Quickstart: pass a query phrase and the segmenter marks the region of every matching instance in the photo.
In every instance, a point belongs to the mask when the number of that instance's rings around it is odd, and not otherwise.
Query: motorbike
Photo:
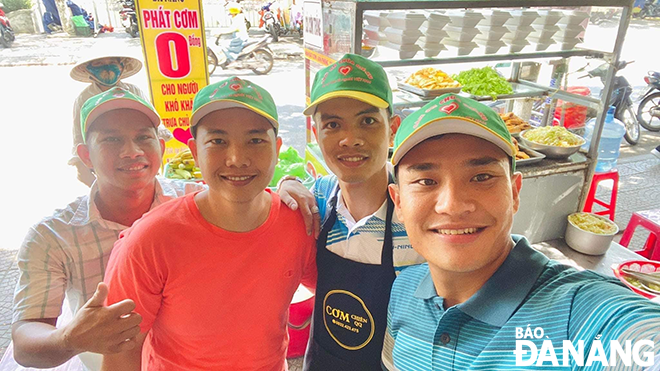
[[[126,32],[132,37],[135,38],[139,36],[139,27],[137,19],[137,15],[135,9],[135,5],[134,0],[124,0],[122,3],[123,8],[120,12],[121,20],[122,24],[125,28]]]
[[[644,128],[650,131],[656,132],[660,131],[660,72],[653,71],[649,71],[644,80],[647,84],[647,90],[643,95],[637,111],[637,119]]]
[[[615,76],[613,84],[611,97],[607,105],[616,107],[615,113],[615,117],[625,124],[626,133],[624,137],[629,144],[634,145],[638,143],[641,134],[637,117],[633,109],[633,103],[631,97],[633,89],[629,82],[622,76]],[[598,77],[604,85],[609,65],[605,63],[590,71],[585,75],[579,78],[583,78],[588,76],[592,78]],[[615,74],[629,64],[634,62],[619,61],[615,68]]]
[[[274,42],[278,42],[282,27],[278,15],[277,17],[271,9],[272,3],[269,2],[261,8],[259,12],[260,16],[260,27],[264,27],[265,31],[270,34]]]
[[[8,17],[5,14],[2,8],[4,7],[2,3],[0,3],[0,43],[3,47],[8,48],[10,47],[12,42],[16,39]]]
[[[217,35],[214,48],[218,53],[215,52],[211,47],[207,47],[208,61],[208,67],[209,75],[213,74],[218,66],[224,69],[249,69],[258,75],[264,75],[268,73],[272,70],[274,59],[273,53],[268,46],[269,35],[257,40],[252,40],[246,43],[243,48],[234,61],[228,61],[224,52],[225,48],[221,45],[220,41],[222,35]]]
[[[638,18],[644,19],[647,17],[660,17],[660,4],[656,3],[655,0],[646,0],[644,5],[638,14]]]

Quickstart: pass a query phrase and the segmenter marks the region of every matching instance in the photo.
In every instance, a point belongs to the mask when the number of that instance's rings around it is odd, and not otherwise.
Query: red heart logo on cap
[[[231,87],[230,88],[235,91],[237,91],[243,87],[239,84],[233,84],[229,86]]]
[[[344,66],[339,69],[339,72],[345,76],[352,71],[352,67],[348,66]]]
[[[440,108],[439,111],[445,112],[446,114],[450,114],[454,111],[459,108],[458,104],[455,102],[453,102]]]
[[[175,128],[172,133],[175,139],[187,145],[189,139],[192,138],[192,135],[189,128],[187,129]]]

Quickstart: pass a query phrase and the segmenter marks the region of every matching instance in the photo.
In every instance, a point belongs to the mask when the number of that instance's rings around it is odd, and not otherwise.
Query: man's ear
[[[276,157],[279,158],[280,150],[283,143],[282,138],[278,136],[276,139]]]
[[[401,124],[401,120],[400,116],[396,115],[394,115],[390,120],[390,127],[391,131],[390,136],[390,147],[393,147],[395,135],[399,128]]]
[[[78,156],[85,165],[88,168],[93,170],[93,166],[90,157],[89,149],[87,145],[85,144],[78,144],[77,148],[76,146],[76,151]]]
[[[187,143],[187,144],[191,151],[191,155],[192,154],[195,161],[196,166],[199,167],[199,164],[197,154],[197,144],[195,139],[194,138],[190,138]]]
[[[165,144],[165,140],[161,138],[159,138],[159,142],[161,147],[161,162],[164,155],[166,146]]]
[[[388,190],[390,197],[392,200],[394,204],[395,208],[395,211],[398,219],[402,224],[404,221],[403,216],[401,212],[400,203],[401,202],[400,197],[399,188],[398,184],[394,183],[388,185]]]
[[[522,181],[523,177],[521,172],[515,172],[512,176],[511,180],[513,201],[514,215],[518,211],[520,204],[520,193],[522,186]]]

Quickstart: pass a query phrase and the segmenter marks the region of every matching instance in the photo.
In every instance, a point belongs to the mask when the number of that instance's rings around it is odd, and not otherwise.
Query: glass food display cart
[[[609,100],[615,71],[613,67],[618,61],[631,13],[631,0],[570,0],[384,1],[354,0],[334,1],[306,0],[304,4],[306,29],[304,42],[306,93],[309,105],[310,88],[316,72],[347,53],[361,54],[381,64],[390,75],[406,76],[417,69],[425,67],[468,69],[474,65],[495,64],[499,67],[505,65],[514,91],[509,95],[473,97],[493,107],[499,106],[511,111],[522,106],[525,99],[546,99],[540,125],[552,125],[554,108],[558,100],[586,107],[598,113],[589,148],[562,159],[539,158],[518,168],[524,175],[520,209],[514,219],[513,233],[523,234],[533,243],[562,238],[566,227],[566,215],[582,209],[595,166],[599,141],[607,109],[604,103]],[[557,87],[568,69],[569,59],[596,59],[609,63],[604,87],[599,98],[570,93]],[[589,7],[611,8],[619,17],[618,27],[611,40],[612,49],[593,48],[584,41],[588,31]],[[312,121],[307,117],[306,170],[315,177],[329,173],[314,137]],[[394,88],[394,112],[405,115],[434,98]],[[547,84],[543,84],[526,72],[529,62],[545,62],[551,70]]]

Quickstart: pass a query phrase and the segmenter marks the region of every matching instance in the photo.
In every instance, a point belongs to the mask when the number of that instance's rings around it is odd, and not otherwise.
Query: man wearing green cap
[[[305,358],[305,370],[381,370],[380,358],[386,326],[386,313],[391,286],[397,272],[409,265],[422,263],[422,258],[410,247],[404,227],[393,214],[393,205],[387,194],[387,186],[391,178],[387,165],[388,149],[392,135],[400,122],[400,118],[392,114],[392,94],[385,72],[381,66],[358,55],[348,54],[317,73],[311,91],[312,104],[303,112],[314,120],[317,139],[327,165],[334,175],[317,180],[313,192],[315,202],[303,200],[300,204],[319,204],[315,210],[324,222],[317,243],[317,258],[318,280],[310,341]],[[300,198],[306,191],[295,181],[282,182],[281,194],[286,201],[290,194]]]
[[[300,282],[313,289],[316,279],[314,238],[306,233],[302,214],[281,206],[279,196],[266,189],[273,175],[281,142],[277,135],[278,123],[275,103],[268,92],[249,81],[234,77],[203,88],[194,97],[189,146],[209,189],[180,198],[155,209],[122,234],[113,249],[105,279],[109,287],[108,304],[127,298],[136,302],[135,311],[142,316],[136,348],[122,354],[104,356],[104,370],[170,369],[175,370],[252,370],[281,371],[286,369],[287,329],[288,307]]]
[[[69,366],[80,365],[80,359],[88,370],[100,370],[101,354],[121,351],[135,345],[134,338],[139,331],[140,316],[132,312],[135,305],[130,299],[107,307],[102,306],[107,294],[107,287],[101,283],[109,256],[119,233],[152,208],[169,200],[203,188],[195,183],[184,183],[155,178],[161,165],[164,143],[156,134],[160,119],[151,105],[139,96],[121,88],[114,88],[88,99],[81,109],[81,124],[82,142],[77,148],[78,155],[89,169],[94,169],[97,177],[88,195],[80,197],[65,207],[56,211],[30,229],[18,253],[19,276],[14,297],[12,339],[14,343],[14,357],[18,363],[30,367],[55,367],[78,355]],[[58,317],[72,320],[56,325]]]
[[[405,119],[396,135],[392,162],[395,167],[396,183],[388,186],[399,218],[404,222],[412,246],[429,262],[403,271],[394,282],[388,313],[388,326],[383,352],[383,364],[388,370],[525,369],[561,365],[575,370],[585,366],[622,366],[624,362],[612,360],[610,350],[629,341],[642,352],[632,355],[636,367],[653,366],[653,355],[660,353],[660,338],[657,328],[660,318],[660,306],[634,294],[614,280],[589,271],[581,272],[553,261],[533,249],[525,238],[510,234],[514,215],[518,209],[522,175],[515,171],[515,154],[510,135],[503,121],[491,108],[468,98],[447,94],[437,98]],[[566,356],[569,346],[578,349],[572,356]]]

